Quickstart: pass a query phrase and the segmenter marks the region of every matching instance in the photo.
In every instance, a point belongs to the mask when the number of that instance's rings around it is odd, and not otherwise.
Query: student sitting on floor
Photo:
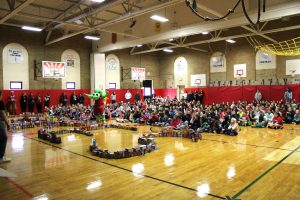
[[[265,128],[267,124],[267,123],[264,118],[264,113],[261,111],[257,121],[254,125],[251,126],[254,128]]]
[[[231,118],[231,122],[226,133],[231,136],[239,135],[238,134],[239,126],[236,119],[235,118]]]
[[[240,117],[239,124],[239,125],[243,126],[247,126],[248,125],[248,121],[249,119],[246,113],[244,112],[243,111]]]
[[[282,129],[283,127],[283,121],[279,113],[275,113],[274,117],[272,121],[273,122],[269,122],[267,127],[273,129]]]
[[[300,114],[299,110],[296,110],[296,112],[294,116],[293,124],[300,124]]]

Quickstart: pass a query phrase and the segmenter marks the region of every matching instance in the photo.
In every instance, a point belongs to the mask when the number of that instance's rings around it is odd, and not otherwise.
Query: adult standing
[[[199,94],[199,98],[200,104],[203,104],[204,94],[203,90],[201,90]]]
[[[12,161],[8,158],[4,157],[5,153],[5,151],[7,143],[7,130],[11,129],[10,128],[7,117],[5,111],[4,102],[3,104],[2,97],[2,92],[0,92],[0,164],[3,163],[9,162]]]
[[[286,102],[291,102],[291,101],[293,97],[292,92],[290,88],[288,88],[284,94],[284,98]]]
[[[260,91],[257,89],[257,90],[254,97],[257,102],[258,102],[262,99],[262,95]]]
[[[39,92],[36,98],[36,104],[38,113],[42,113],[42,98],[40,93]]]
[[[35,100],[34,95],[30,92],[28,99],[28,102],[29,112],[32,113],[34,112],[34,108]]]
[[[74,91],[70,98],[70,104],[72,105],[76,105],[78,102],[78,98],[76,94],[75,93]]]
[[[79,104],[84,105],[84,97],[81,93],[79,96]]]
[[[139,93],[137,91],[134,97],[134,98],[136,102],[140,101],[141,98]]]
[[[20,100],[20,104],[22,113],[25,113],[27,110],[27,97],[26,93],[22,93]]]
[[[113,92],[110,97],[111,103],[114,104],[116,103],[116,96],[115,92]]]
[[[11,93],[9,97],[8,97],[9,113],[11,115],[16,115],[16,98],[14,92],[15,91],[11,91]]]
[[[67,106],[68,99],[66,94],[64,93],[66,92],[63,92],[60,97],[60,104],[64,105],[62,106]]]
[[[128,89],[125,95],[126,102],[129,103],[131,98],[132,98],[132,95],[129,91]]]
[[[45,107],[49,108],[50,106],[50,96],[48,92],[44,98],[44,107]]]

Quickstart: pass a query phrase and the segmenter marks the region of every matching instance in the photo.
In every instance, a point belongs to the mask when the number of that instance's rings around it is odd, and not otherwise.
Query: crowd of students
[[[200,101],[194,100],[184,100],[178,101],[175,97],[174,101],[167,98],[158,98],[135,102],[134,104],[123,103],[123,102],[107,105],[106,110],[107,117],[116,117],[119,122],[126,122],[128,121],[153,125],[171,126],[175,128],[183,126],[187,124],[192,129],[196,130],[200,128],[204,132],[229,133],[233,127],[237,134],[239,127],[237,126],[251,126],[254,128],[260,128],[267,127],[277,129],[283,128],[283,123],[287,123],[300,124],[300,104],[295,103],[293,100],[289,102],[285,101],[263,101],[265,100],[249,102],[243,101],[222,103],[218,104],[206,105],[201,104]]]

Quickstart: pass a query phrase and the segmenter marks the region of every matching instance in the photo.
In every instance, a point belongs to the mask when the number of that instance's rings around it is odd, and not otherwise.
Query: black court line
[[[212,141],[225,143],[234,144],[249,146],[264,148],[276,149],[290,151],[294,151],[290,149],[288,149],[273,147],[266,146],[260,145],[249,144],[234,142],[228,141],[218,140],[210,139],[206,139],[202,138],[202,140]]]
[[[202,138],[202,140],[212,141],[225,143],[232,144],[244,145],[249,146],[264,148],[276,149],[290,151],[294,151],[290,149],[276,148],[278,147],[272,147],[260,145],[248,144],[235,142],[229,141],[218,140],[210,139],[206,139]],[[150,129],[151,132],[156,133],[158,133],[151,130],[152,127]],[[219,134],[222,135],[224,134]],[[162,136],[161,138],[163,138]],[[175,136],[174,138],[176,138]]]
[[[100,163],[126,171],[131,173],[135,173],[133,171],[119,166],[102,161],[85,155],[68,150],[63,148],[38,139],[29,137],[27,136],[23,136],[31,140],[37,141],[47,145],[50,146],[63,150],[72,154],[86,158]],[[135,174],[137,174],[146,178],[152,179],[158,181],[169,184],[175,186],[192,191],[197,192],[197,190],[186,186],[171,182],[161,179],[147,175],[139,173],[137,173]],[[220,199],[226,199],[226,198],[221,196],[209,193],[205,193],[206,195]]]
[[[300,146],[299,146],[296,148],[291,152],[275,164],[259,176],[249,184],[246,186],[240,191],[232,197],[232,199],[236,199],[237,198],[243,193],[247,190],[257,182],[266,175],[279,165],[285,160],[289,157],[299,149],[300,149]]]

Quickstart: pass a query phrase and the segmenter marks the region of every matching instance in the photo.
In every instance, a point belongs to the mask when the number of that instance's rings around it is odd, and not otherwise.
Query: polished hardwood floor
[[[258,199],[300,199],[300,125],[285,125],[284,130],[256,129],[249,127],[243,127],[239,135],[235,137],[224,135],[204,133],[203,140],[196,143],[184,138],[159,137],[155,139],[160,149],[143,156],[117,160],[108,160],[92,156],[87,150],[91,141],[91,137],[77,134],[62,134],[62,144],[51,144],[37,138],[37,129],[28,129],[14,132],[9,134],[9,138],[6,155],[12,159],[11,163],[0,164],[0,167],[16,174],[17,178],[0,178],[0,200],[29,199],[37,199],[41,200],[52,199],[114,199],[173,199],[247,199],[251,200]],[[100,147],[108,149],[112,151],[137,145],[137,139],[140,134],[151,131],[149,126],[140,126],[138,132],[110,128],[97,131],[93,131]]]

